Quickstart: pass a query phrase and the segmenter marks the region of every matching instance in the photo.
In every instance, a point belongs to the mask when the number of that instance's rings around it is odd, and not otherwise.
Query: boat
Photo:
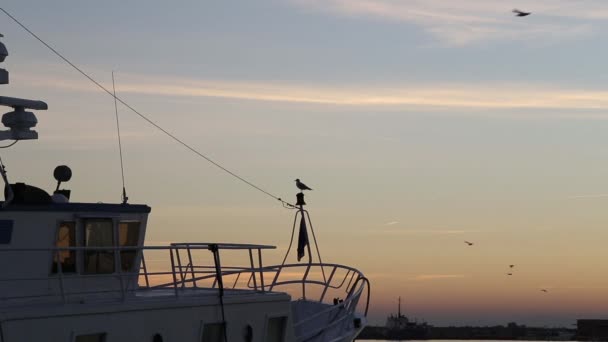
[[[392,314],[387,317],[386,330],[387,337],[393,339],[414,340],[423,339],[427,339],[429,334],[429,326],[425,323],[419,323],[411,320],[406,316],[402,314],[401,307],[401,296],[398,299],[398,308],[397,315]]]
[[[386,326],[367,326],[359,335],[360,339],[389,340],[428,340],[431,336],[431,329],[432,327],[425,322],[421,323],[411,320],[406,316],[402,314],[401,307],[401,297],[398,298],[398,309],[397,314],[391,314],[387,317]]]
[[[287,263],[293,239],[281,264],[265,264],[263,256],[277,247],[271,245],[197,242],[172,243],[162,246],[145,245],[147,222],[151,209],[148,205],[127,203],[126,195],[122,203],[77,203],[69,201],[72,189],[65,188],[73,173],[67,165],[59,165],[53,172],[57,184],[51,192],[26,183],[12,183],[1,158],[0,173],[4,182],[4,199],[0,206],[0,342],[46,341],[61,342],[132,342],[137,341],[166,342],[284,342],[351,342],[365,325],[369,301],[369,282],[362,272],[352,267],[324,262],[313,259],[311,245],[307,239],[308,230],[313,233],[309,212],[304,209],[304,193],[298,193],[293,230],[299,225],[298,260],[308,251],[307,261]],[[0,141],[37,140],[39,134],[32,129],[38,124],[34,111],[46,110],[49,106],[42,101],[0,96],[0,105],[14,109],[1,117],[6,130],[0,132]],[[0,68],[0,84],[9,85],[9,71]],[[0,64],[9,55],[6,46],[0,41]]]

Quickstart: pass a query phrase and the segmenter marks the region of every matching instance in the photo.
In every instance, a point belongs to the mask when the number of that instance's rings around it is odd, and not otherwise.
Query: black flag
[[[304,216],[302,215],[301,217],[299,233],[298,239],[297,256],[298,261],[299,261],[304,257],[305,253],[305,248],[309,243],[308,239],[306,222]]]

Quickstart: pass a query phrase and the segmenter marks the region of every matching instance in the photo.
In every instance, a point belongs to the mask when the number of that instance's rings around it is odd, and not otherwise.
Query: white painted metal
[[[48,275],[49,260],[54,253],[67,250],[82,252],[106,249],[108,247],[32,248],[5,248],[0,251],[0,259],[10,254],[10,260],[24,260],[22,255],[37,256],[20,265],[25,269],[31,269],[31,274],[18,272],[18,266],[0,276],[0,282],[6,284],[19,284],[20,290],[3,287],[0,309],[0,324],[7,342],[39,339],[51,336],[53,341],[69,341],[70,335],[96,332],[107,332],[107,341],[121,341],[145,340],[156,333],[161,333],[167,340],[200,341],[200,324],[221,321],[215,265],[198,264],[193,256],[201,257],[201,252],[209,253],[209,247],[216,244],[193,244],[176,244],[169,246],[112,247],[117,251],[135,250],[142,255],[142,267],[137,277],[153,284],[134,287],[119,279],[133,279],[133,274],[120,272],[109,274],[81,275]],[[229,341],[240,340],[239,336],[248,324],[254,331],[254,341],[262,341],[266,322],[270,316],[286,316],[285,341],[351,341],[365,323],[364,318],[358,329],[354,325],[358,301],[366,284],[352,279],[364,279],[358,271],[344,266],[332,264],[296,264],[277,266],[264,266],[251,260],[244,266],[221,267],[220,277],[224,280],[225,288],[224,301]],[[151,271],[144,267],[145,253],[167,252],[174,262],[165,264],[165,270]],[[316,286],[317,299],[304,298],[291,302],[288,294],[276,291],[294,284],[304,293],[313,293]],[[217,246],[221,252],[246,250],[258,253],[273,246],[227,244]],[[330,288],[341,291],[346,298],[339,304],[325,303],[322,299]],[[342,277],[324,282],[313,277],[322,266],[333,274],[342,270]],[[134,214],[123,214],[117,220],[132,219]],[[24,234],[16,234],[14,242],[18,245]],[[56,221],[57,213],[46,218]],[[44,267],[36,266],[45,258]],[[308,279],[302,278],[302,274],[308,274]],[[143,322],[159,322],[151,325]]]

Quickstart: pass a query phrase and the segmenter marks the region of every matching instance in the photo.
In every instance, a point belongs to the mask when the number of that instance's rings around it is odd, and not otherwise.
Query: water
[[[355,339],[355,341],[362,342],[393,342],[397,341],[418,342],[453,342],[457,341],[478,342],[523,342],[523,340],[367,340]]]

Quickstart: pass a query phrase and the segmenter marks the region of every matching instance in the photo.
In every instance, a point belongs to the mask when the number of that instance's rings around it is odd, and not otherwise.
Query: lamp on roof
[[[55,168],[53,173],[54,177],[57,181],[57,186],[54,192],[53,198],[54,202],[68,202],[69,200],[71,191],[64,189],[61,190],[59,189],[62,182],[66,182],[70,180],[72,176],[72,171],[68,166],[64,165],[60,165]]]

